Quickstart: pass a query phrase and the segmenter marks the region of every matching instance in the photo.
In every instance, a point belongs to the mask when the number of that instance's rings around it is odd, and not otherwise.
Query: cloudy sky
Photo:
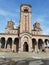
[[[8,21],[12,19],[14,21],[15,25],[15,27],[19,25],[20,17],[20,5],[23,4],[28,4],[32,6],[32,27],[33,29],[33,25],[36,21],[40,23],[42,30],[43,34],[45,35],[49,35],[49,0],[0,0],[0,33],[4,33],[5,32],[5,28],[7,24]]]

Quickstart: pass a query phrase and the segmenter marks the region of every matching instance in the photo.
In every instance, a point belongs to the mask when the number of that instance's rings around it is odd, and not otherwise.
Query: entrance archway
[[[49,40],[47,39],[45,39],[44,43],[45,41],[45,48],[48,48]]]
[[[28,46],[27,42],[24,42],[23,49],[23,51],[28,52]]]
[[[35,49],[37,44],[36,39],[33,38],[32,41],[32,47],[34,51]]]
[[[5,38],[3,36],[1,39],[1,48],[4,48],[5,46]]]
[[[12,38],[8,38],[6,46],[7,49],[8,45],[11,49],[12,47]]]
[[[16,52],[20,51],[19,50],[19,39],[17,38],[14,39],[14,43],[16,46]]]
[[[38,41],[38,49],[41,50],[42,50],[43,45],[43,41],[44,40],[40,39]]]

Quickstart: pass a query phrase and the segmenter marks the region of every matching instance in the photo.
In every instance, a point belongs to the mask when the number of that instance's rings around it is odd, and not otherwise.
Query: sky
[[[0,33],[4,33],[5,31],[6,26],[8,21],[12,20],[15,24],[15,28],[16,27],[19,25],[20,17],[20,5],[23,4],[28,4],[32,6],[32,27],[33,29],[33,24],[36,22],[40,23],[40,26],[42,30],[43,35],[49,35],[49,0],[0,0]]]

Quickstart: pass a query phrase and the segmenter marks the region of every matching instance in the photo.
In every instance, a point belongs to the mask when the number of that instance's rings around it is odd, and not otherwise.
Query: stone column
[[[32,53],[34,51],[33,46],[33,40],[32,43],[32,47],[31,45]]]
[[[21,46],[21,38],[19,38],[19,49]]]
[[[19,38],[19,52],[22,50],[20,49],[21,47],[21,38]]]
[[[12,39],[12,52],[14,49],[14,39]]]
[[[16,52],[16,45],[14,43],[14,39],[12,39],[12,51],[15,52]]]
[[[36,50],[34,51],[39,52],[38,45],[38,39],[36,39],[37,45],[36,46]]]
[[[29,47],[29,52],[32,52],[33,51],[32,46],[32,39],[29,39],[28,43]]]
[[[44,44],[44,38],[43,40],[42,49],[45,49]]]
[[[46,51],[44,45],[45,42],[43,38],[43,46],[42,46],[44,50],[45,51]]]
[[[7,39],[6,37],[5,42],[5,48],[6,50]]]
[[[1,37],[0,39],[0,49],[1,47]]]

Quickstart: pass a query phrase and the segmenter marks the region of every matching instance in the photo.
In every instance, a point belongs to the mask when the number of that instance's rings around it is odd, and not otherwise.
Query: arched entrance
[[[33,38],[32,41],[32,47],[35,52],[35,50],[37,44],[36,39]]]
[[[8,47],[12,49],[12,38],[8,38],[6,46],[6,49]]]
[[[45,44],[47,48],[48,45],[48,39],[45,39]]]
[[[27,42],[24,42],[23,49],[23,51],[28,52],[28,46]]]
[[[5,38],[3,36],[1,39],[1,48],[4,48],[5,46]]]
[[[15,38],[14,43],[16,46],[16,52],[20,51],[19,50],[19,39],[17,38]]]
[[[44,40],[40,39],[38,41],[38,49],[41,50],[43,49],[43,41]]]

